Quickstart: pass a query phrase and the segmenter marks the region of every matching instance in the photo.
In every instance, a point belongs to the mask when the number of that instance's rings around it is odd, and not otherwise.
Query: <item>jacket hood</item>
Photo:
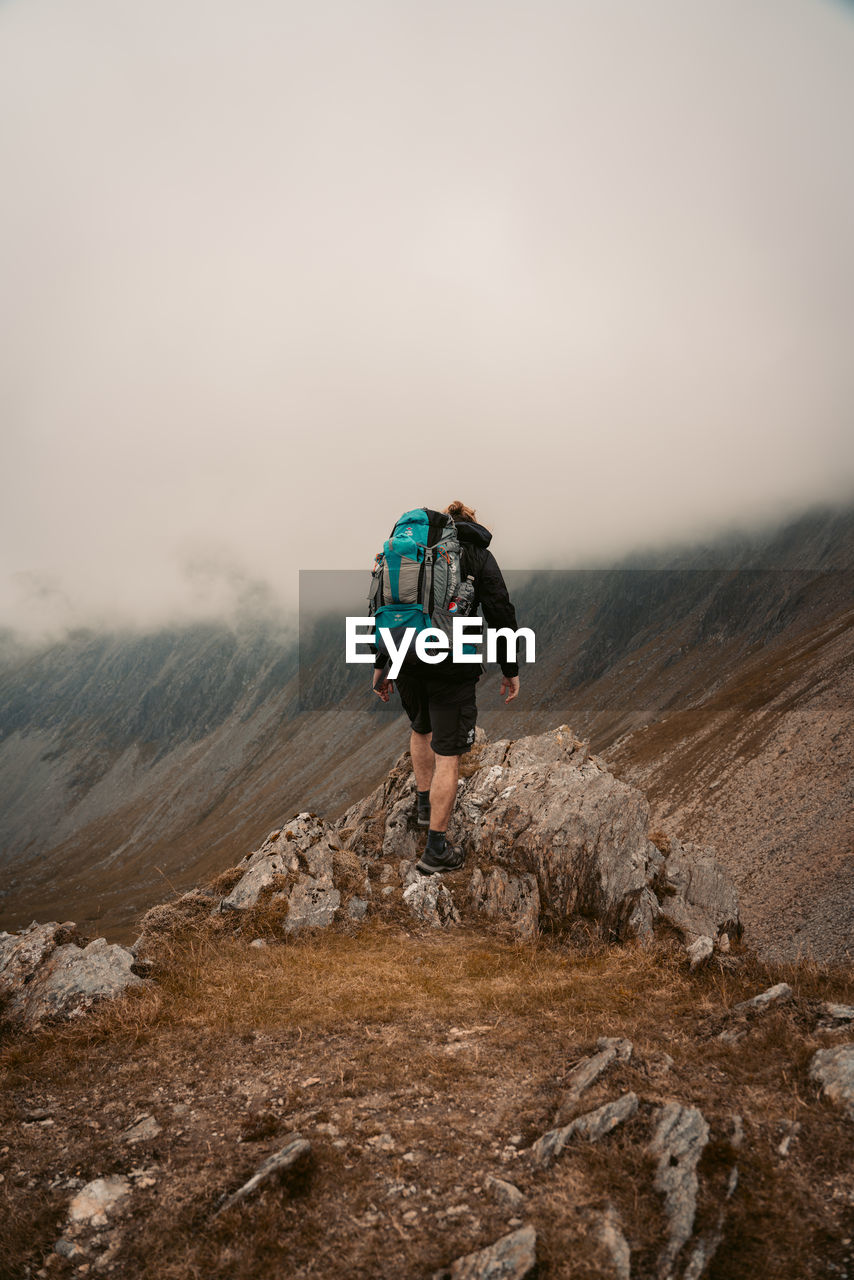
[[[455,523],[460,543],[467,543],[484,548],[488,547],[492,538],[491,532],[477,522],[461,521]]]

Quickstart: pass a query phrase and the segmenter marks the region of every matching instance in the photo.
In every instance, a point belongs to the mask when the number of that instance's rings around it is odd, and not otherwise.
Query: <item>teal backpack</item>
[[[389,653],[380,634],[380,627],[390,631],[395,646],[399,646],[406,628],[413,627],[416,633],[432,628],[439,629],[451,637],[453,617],[458,613],[457,597],[462,579],[461,550],[453,518],[425,507],[406,512],[398,519],[374,564],[368,601],[369,615],[375,619],[378,653]],[[407,660],[414,658],[414,642],[407,652]],[[466,650],[473,651],[472,645],[465,645]]]

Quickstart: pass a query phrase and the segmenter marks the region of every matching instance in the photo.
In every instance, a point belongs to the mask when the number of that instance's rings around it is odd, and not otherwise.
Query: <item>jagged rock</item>
[[[522,1192],[514,1184],[489,1174],[484,1183],[485,1189],[492,1194],[495,1199],[513,1213],[518,1213],[524,1206],[525,1198]]]
[[[591,756],[566,725],[556,730],[512,742],[479,740],[474,770],[461,780],[448,834],[464,842],[473,868],[469,890],[470,902],[490,919],[505,921],[522,937],[532,937],[542,924],[561,927],[578,915],[595,919],[616,936],[649,936],[660,913],[692,939],[701,933],[715,938],[723,927],[738,928],[737,900],[732,884],[710,856],[674,841],[666,858],[647,837],[650,810],[641,791],[613,777],[598,758]],[[418,834],[413,829],[414,783],[408,756],[402,756],[381,786],[345,813],[336,824],[346,847],[370,863],[380,859],[414,861]],[[660,905],[655,888],[659,888],[665,901]]]
[[[469,888],[469,894],[472,905],[489,919],[506,921],[521,938],[532,940],[538,933],[540,902],[536,878],[533,874],[511,875],[502,867],[493,867],[485,876],[479,868],[475,868]]]
[[[561,1100],[555,1119],[556,1126],[565,1124],[578,1102],[582,1093],[593,1083],[610,1064],[616,1060],[626,1061],[630,1058],[633,1047],[629,1040],[618,1038],[602,1038],[598,1043],[598,1052],[581,1060],[568,1074],[566,1081],[568,1087]]]
[[[661,896],[661,915],[686,935],[689,941],[704,936],[714,939],[722,932],[739,932],[738,898],[735,886],[722,868],[711,855],[690,843],[682,844],[674,838],[670,842],[669,850],[659,873],[656,886]]]
[[[736,1014],[744,1014],[757,1010],[763,1010],[772,1004],[790,999],[792,995],[792,989],[786,982],[780,982],[753,997],[733,1006],[732,1012]]]
[[[830,1048],[818,1050],[811,1060],[809,1070],[810,1077],[821,1084],[823,1094],[836,1104],[844,1108],[850,1118],[854,1120],[854,1044],[845,1044]]]
[[[536,1232],[532,1226],[521,1228],[503,1237],[487,1248],[464,1256],[456,1260],[449,1269],[435,1273],[434,1280],[525,1280],[534,1273],[536,1266]]]
[[[302,877],[292,889],[288,898],[288,914],[283,923],[284,931],[289,934],[305,928],[318,928],[327,927],[332,921],[341,903],[341,896],[339,890],[330,885],[321,884],[310,877]]]
[[[269,837],[262,846],[244,859],[245,873],[219,905],[218,911],[241,911],[255,906],[262,891],[287,876],[284,887],[270,896],[274,900],[287,899],[287,913],[282,927],[287,934],[309,927],[328,927],[341,904],[341,894],[334,882],[334,854],[341,847],[337,834],[325,822],[313,815],[303,812]]]
[[[564,1127],[552,1129],[540,1138],[530,1149],[531,1162],[537,1167],[544,1168],[560,1155],[568,1141],[574,1137],[581,1137],[591,1142],[596,1141],[610,1132],[618,1125],[634,1115],[638,1107],[638,1096],[632,1092],[627,1092],[619,1098],[596,1109],[577,1117]]]
[[[95,1179],[84,1186],[72,1199],[69,1206],[68,1215],[69,1222],[73,1225],[82,1225],[93,1227],[106,1225],[108,1219],[121,1207],[121,1203],[131,1190],[131,1186],[127,1178],[116,1175]]]
[[[16,934],[0,933],[0,995],[7,996],[13,995],[28,983],[45,958],[60,945],[70,940],[77,933],[74,922],[50,922],[42,924],[33,921],[28,927]]]
[[[669,1280],[677,1255],[692,1233],[696,1209],[698,1182],[696,1168],[709,1137],[708,1125],[699,1109],[671,1101],[662,1106],[649,1151],[658,1158],[653,1187],[664,1195],[664,1207],[669,1226],[667,1241],[659,1257],[659,1275],[662,1280]]]
[[[352,919],[358,921],[363,920],[367,915],[369,908],[369,902],[365,899],[354,895],[347,904],[347,915]]]
[[[64,940],[77,934],[73,922],[39,924],[34,923],[17,935],[4,934],[0,939],[0,994],[6,998],[2,1016],[12,1023],[32,1028],[48,1018],[64,1020],[82,1014],[98,1000],[119,995],[130,987],[143,985],[145,980],[136,973],[137,958],[126,948],[99,937],[84,945]]]
[[[441,880],[441,876],[420,876],[403,890],[403,898],[414,914],[427,923],[439,927],[459,923],[460,918],[448,888]]]
[[[382,849],[382,857],[396,861],[404,860],[416,861],[420,853],[417,838],[411,822],[415,803],[415,786],[414,777],[410,777],[407,783],[403,785],[400,796],[391,807],[386,820]]]
[[[226,1197],[214,1213],[214,1217],[253,1194],[257,1189],[270,1181],[300,1168],[309,1158],[312,1144],[298,1133],[292,1133],[288,1138],[284,1146],[261,1164],[254,1175],[236,1191]]]

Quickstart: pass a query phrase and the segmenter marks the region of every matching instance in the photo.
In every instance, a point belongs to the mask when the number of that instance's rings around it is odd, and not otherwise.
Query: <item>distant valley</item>
[[[524,671],[522,697],[511,709],[499,702],[497,670],[480,680],[480,722],[491,737],[517,737],[568,722],[618,773],[647,791],[655,827],[714,848],[739,885],[748,940],[775,959],[809,948],[822,959],[850,957],[854,901],[854,769],[851,716],[854,699],[854,509],[812,512],[776,530],[624,561],[614,568],[507,574],[520,622],[537,629],[538,662]],[[15,930],[35,919],[69,919],[112,940],[130,940],[142,910],[232,864],[293,812],[309,809],[333,818],[376,783],[407,744],[407,727],[395,700],[386,709],[368,694],[369,668],[343,664],[343,617],[331,614],[297,634],[262,618],[163,630],[151,634],[78,632],[42,649],[29,649],[7,632],[0,643],[0,928]]]

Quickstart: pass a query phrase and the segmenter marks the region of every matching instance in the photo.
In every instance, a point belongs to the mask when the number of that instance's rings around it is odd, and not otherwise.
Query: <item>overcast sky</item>
[[[466,500],[495,531],[495,553],[505,566],[567,565],[854,496],[854,9],[825,0],[313,0],[147,0],[6,0],[0,6],[0,520],[0,621],[19,626],[124,620],[150,625],[174,616],[228,609],[241,598],[294,600],[298,568],[367,568],[395,516],[408,506]]]

